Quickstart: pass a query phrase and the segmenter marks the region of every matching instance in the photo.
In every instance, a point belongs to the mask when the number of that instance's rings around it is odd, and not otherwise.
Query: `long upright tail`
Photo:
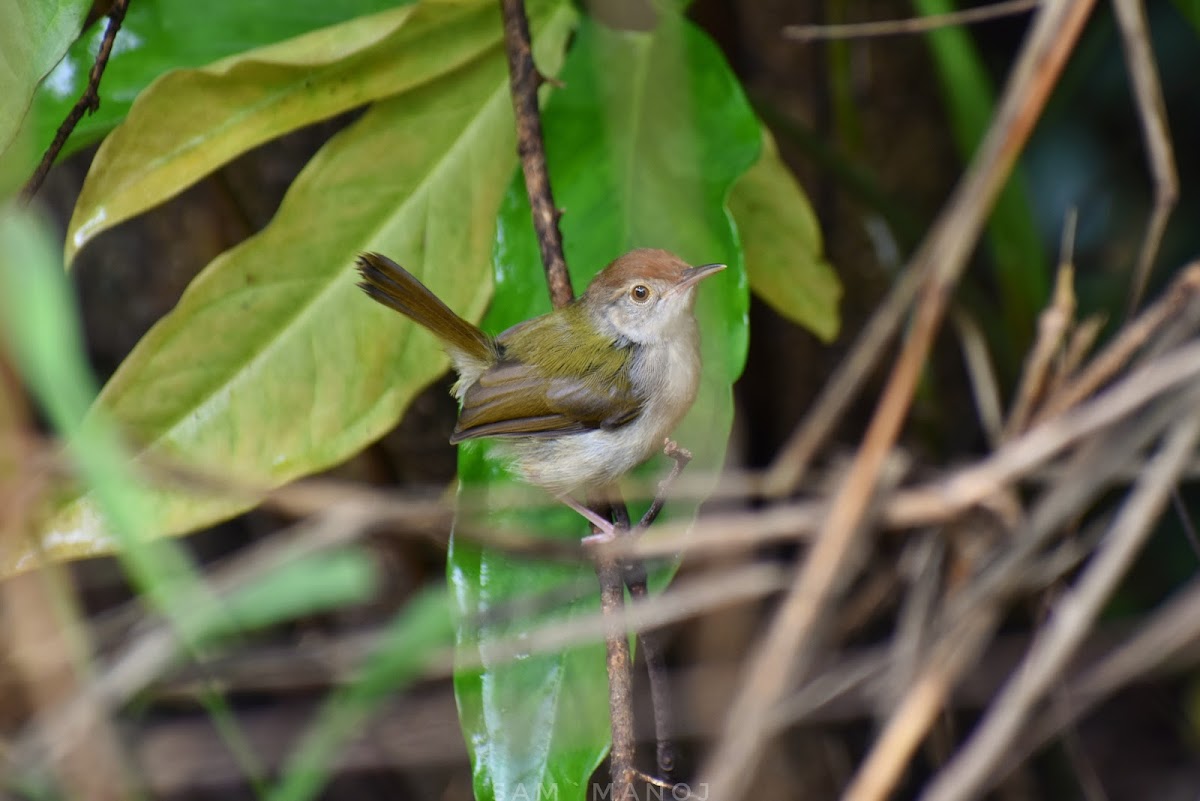
[[[432,332],[456,353],[450,354],[482,363],[494,363],[496,347],[493,340],[482,331],[455,313],[409,272],[385,256],[375,253],[362,253],[357,260],[357,268],[364,281],[358,284],[374,300],[399,312]]]

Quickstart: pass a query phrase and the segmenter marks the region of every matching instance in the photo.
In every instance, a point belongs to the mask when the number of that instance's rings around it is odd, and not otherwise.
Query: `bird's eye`
[[[639,284],[634,286],[630,291],[630,296],[635,302],[642,303],[646,302],[650,296],[650,289],[644,285]]]

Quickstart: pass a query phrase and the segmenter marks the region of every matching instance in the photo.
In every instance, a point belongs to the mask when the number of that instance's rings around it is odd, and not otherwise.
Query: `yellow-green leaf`
[[[425,85],[480,58],[497,46],[501,36],[493,1],[429,0],[323,28],[287,41],[242,53],[203,68],[171,71],[140,94],[125,121],[104,141],[91,167],[68,228],[65,253],[67,262],[95,235],[174,196],[200,178],[244,152],[279,135],[371,101]]]
[[[383,101],[326,145],[296,179],[272,222],[261,233],[208,264],[171,312],[148,333],[102,391],[97,406],[149,449],[228,477],[276,485],[343,460],[393,426],[415,394],[446,369],[447,360],[432,335],[371,300],[355,286],[354,257],[362,250],[380,250],[402,263],[456,310],[470,319],[480,318],[491,292],[490,265],[497,210],[516,163],[514,129],[504,53],[498,47],[485,57],[431,84]],[[145,494],[146,526],[159,535],[182,533],[234,514],[249,505],[248,500],[162,486]],[[93,553],[105,547],[104,533],[91,498],[83,496],[57,510],[42,531],[42,544],[57,558]],[[566,3],[530,3],[539,64],[555,70],[576,15]],[[0,571],[21,555],[0,553]]]
[[[728,203],[737,225],[743,246],[751,289],[780,314],[808,329],[825,341],[834,340],[840,327],[839,308],[841,285],[832,267],[823,259],[821,233],[810,204],[790,171],[780,158],[774,140],[763,126],[764,141],[760,158],[733,187]]]

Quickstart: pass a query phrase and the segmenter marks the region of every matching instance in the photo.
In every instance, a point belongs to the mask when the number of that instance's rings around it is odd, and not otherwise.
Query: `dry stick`
[[[1178,200],[1179,182],[1160,81],[1156,67],[1143,5],[1139,0],[1114,0],[1114,6],[1125,57],[1129,71],[1155,187],[1153,207],[1138,257],[1127,315],[1133,314],[1139,305],[1170,214]]]
[[[129,0],[116,0],[108,14],[109,20],[94,63],[89,73],[88,82],[83,93],[69,112],[63,123],[59,127],[51,144],[46,151],[34,172],[20,193],[20,203],[25,206],[38,191],[70,135],[85,113],[93,113],[99,108],[100,102],[98,87],[112,50],[115,37],[120,28],[128,7]]]
[[[991,446],[999,446],[1003,425],[1003,415],[998,384],[984,335],[977,321],[959,305],[952,310],[952,320],[958,333],[960,346],[979,420]]]
[[[1076,40],[1091,7],[1091,0],[1063,0],[1048,3],[1037,17],[990,128],[969,171],[909,269],[927,274],[910,336],[896,364],[854,464],[835,497],[822,535],[813,547],[755,656],[725,732],[707,766],[713,798],[735,800],[754,771],[767,734],[764,723],[773,705],[783,696],[797,665],[813,657],[812,640],[859,539],[866,510],[883,465],[907,413],[919,374],[937,331],[946,302],[986,219],[987,212],[1004,182]]]
[[[1125,315],[1132,315],[1139,306],[1171,212],[1178,199],[1179,185],[1163,97],[1152,48],[1144,9],[1138,1],[1113,0],[1124,52],[1131,78],[1155,188],[1153,206],[1136,264],[1130,300]],[[1191,542],[1196,542],[1179,490],[1175,487],[1172,491],[1173,505]]]
[[[1104,315],[1093,315],[1074,325],[1063,351],[1056,370],[1046,390],[1047,396],[1058,395],[1067,379],[1074,374],[1084,362],[1103,329],[1106,321]]]
[[[1200,558],[1200,539],[1190,515],[1177,488],[1172,493],[1172,504],[1183,529],[1185,538],[1195,555]]]
[[[1161,448],[1122,507],[1097,554],[1075,586],[1064,595],[1024,661],[996,700],[965,746],[938,775],[921,797],[922,801],[956,801],[980,796],[991,778],[994,767],[1004,759],[1033,706],[1050,689],[1089,630],[1098,613],[1141,548],[1168,499],[1170,491],[1200,438],[1200,416],[1192,414],[1178,421],[1167,434]]]
[[[946,27],[965,25],[989,21],[1030,11],[1038,5],[1038,0],[1008,0],[954,12],[907,19],[831,25],[789,25],[784,28],[784,36],[790,39],[803,42],[840,39],[878,37],[922,33]]]
[[[1060,414],[1091,395],[1114,375],[1166,324],[1176,319],[1180,313],[1200,291],[1200,262],[1194,262],[1185,267],[1161,299],[1145,311],[1131,324],[1125,326],[1114,341],[1110,343],[1100,355],[1096,357],[1082,373],[1045,402],[1034,418],[1035,423]]]
[[[1045,394],[1054,358],[1058,352],[1075,316],[1076,300],[1074,290],[1074,272],[1073,251],[1077,215],[1073,208],[1069,213],[1064,227],[1059,266],[1051,305],[1042,311],[1038,321],[1038,336],[1033,350],[1026,361],[1018,391],[1005,430],[1003,440],[1011,439],[1026,428],[1035,405]]]

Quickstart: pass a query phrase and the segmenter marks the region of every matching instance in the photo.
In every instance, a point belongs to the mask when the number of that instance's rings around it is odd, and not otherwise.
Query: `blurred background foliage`
[[[6,581],[6,629],[14,643],[15,617],[69,630],[92,646],[59,644],[86,665],[92,648],[108,657],[135,629],[126,600],[140,596],[183,634],[169,649],[183,666],[139,690],[121,714],[124,779],[113,778],[113,798],[140,782],[153,797],[471,798],[473,784],[447,683],[420,679],[422,669],[450,643],[448,598],[441,592],[445,547],[383,531],[308,561],[298,556],[250,591],[207,606],[181,587],[294,521],[289,514],[261,507],[175,543],[144,547],[134,541],[123,562],[102,557],[54,569],[47,583],[24,577]],[[789,42],[783,26],[899,17],[949,10],[941,0],[875,3],[696,0],[686,15],[715,42],[811,203],[820,230],[800,238],[818,265],[836,265],[842,290],[825,278],[816,312],[795,312],[811,293],[783,303],[750,300],[746,370],[736,385],[728,466],[759,469],[770,462],[922,236],[977,144],[1027,23],[1024,16],[929,35],[824,43]],[[1101,315],[1110,331],[1123,321],[1153,192],[1145,149],[1111,8],[1098,5],[987,231],[956,300],[981,327],[1005,397],[1009,398],[1051,286],[1066,214],[1079,213],[1074,249],[1080,316]],[[47,322],[55,352],[32,356],[10,347],[12,363],[54,363],[70,375],[26,374],[26,391],[7,383],[3,405],[36,404],[32,425],[70,435],[94,390],[74,351],[106,382],[204,267],[268,227],[293,181],[315,154],[371,124],[360,95],[275,131],[163,193],[147,213],[90,234],[65,284],[33,287],[7,282],[8,295],[38,310],[9,341],[44,342]],[[398,7],[397,2],[184,4],[162,0],[133,0],[101,90],[101,112],[85,118],[35,204],[52,222],[50,235],[25,218],[2,242],[5,268],[61,264],[47,238],[65,241],[98,142],[129,113],[134,98],[173,69],[204,68],[174,77],[229,74],[247,50],[288,42]],[[1193,797],[1200,785],[1195,674],[1163,680],[1123,693],[1077,730],[1077,749],[1109,799]],[[1162,0],[1146,3],[1183,188],[1149,280],[1148,299],[1200,251],[1196,140],[1200,140],[1200,3]],[[379,419],[371,446],[334,469],[333,476],[383,486],[444,487],[455,475],[455,453],[446,443],[455,408],[443,380],[392,407],[400,425]],[[104,28],[106,4],[64,3],[60,27],[92,21],[34,95],[28,116],[7,101],[0,119],[0,187],[22,180],[81,88]],[[903,445],[929,468],[967,460],[988,448],[950,328],[927,368]],[[833,798],[870,737],[871,708],[783,737],[755,788],[761,798]],[[1110,609],[1113,619],[1133,619],[1195,573],[1197,557],[1175,517],[1166,521]],[[729,666],[745,653],[769,605],[733,609],[673,631],[672,659],[677,666]],[[1012,780],[1005,798],[1082,797],[1078,761],[1057,748]],[[104,456],[104,442],[86,446],[80,463],[112,515],[129,514],[138,529],[137,494],[123,491],[119,455]],[[10,736],[42,705],[69,692],[77,679],[52,677],[49,690],[13,680],[0,720]],[[595,1],[578,10],[617,27],[646,27],[642,3]],[[698,682],[678,690],[695,721],[719,721],[720,685]],[[79,778],[59,777],[57,791],[41,777],[8,772],[9,790],[30,797],[73,797]],[[856,444],[877,394],[871,391],[843,421],[830,462]],[[0,44],[38,69],[55,61],[6,25]],[[58,292],[73,290],[83,328],[78,343],[60,326],[75,318]],[[812,226],[804,197],[785,187],[777,203],[795,203],[794,224]],[[346,57],[318,45],[292,64],[300,74],[314,69],[309,59]],[[497,59],[498,31],[479,26],[479,51]],[[773,301],[792,283],[774,273],[759,288]],[[496,208],[515,170],[515,159],[496,171]],[[877,620],[851,641],[869,645],[887,632]],[[478,292],[462,299],[480,316],[487,300]],[[5,0],[2,19],[12,20],[20,0]],[[390,43],[358,52],[370,64]],[[310,214],[296,228],[334,224]],[[362,665],[359,681],[347,683],[346,665]],[[200,124],[210,106],[193,101]]]

